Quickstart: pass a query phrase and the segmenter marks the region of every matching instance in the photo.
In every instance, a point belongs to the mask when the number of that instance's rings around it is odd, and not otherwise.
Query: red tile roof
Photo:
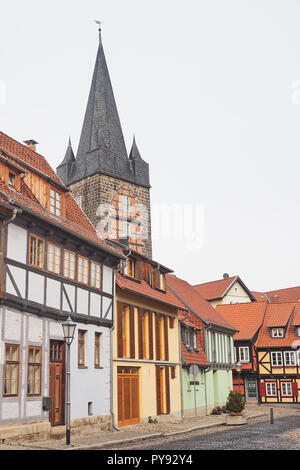
[[[295,341],[299,342],[299,338],[295,335],[295,327],[293,323],[296,316],[298,316],[299,311],[298,310],[299,304],[295,303],[276,304],[272,304],[268,303],[266,312],[263,324],[259,332],[258,338],[256,342],[256,346],[260,348],[271,347],[291,347]],[[284,323],[286,320],[287,312],[292,312],[288,320],[286,328],[286,333],[284,338],[271,338],[269,324],[273,325],[272,317],[274,313],[274,307],[279,305],[285,305],[285,307],[276,311],[277,319],[282,313],[283,319],[281,323]]]
[[[211,281],[206,283],[200,284],[195,285],[194,287],[197,291],[199,293],[207,300],[211,300],[215,299],[222,298],[233,283],[237,280],[238,276],[233,276],[235,277],[230,277],[221,279],[216,281]]]
[[[1,199],[7,203],[9,198],[13,201],[10,203],[30,213],[40,216],[49,222],[54,223],[58,226],[84,238],[88,241],[95,243],[112,254],[120,254],[121,250],[113,247],[99,237],[96,230],[84,213],[74,200],[70,193],[66,192],[65,196],[66,218],[54,216],[46,208],[42,206],[23,180],[21,184],[20,192],[13,189],[6,184],[0,178],[0,193]],[[45,158],[0,132],[0,146],[5,147],[10,153],[14,152],[16,157],[19,161],[23,159],[33,165],[39,170],[43,170],[45,177],[49,176],[60,183],[60,180],[47,162]]]
[[[22,144],[0,131],[0,148],[3,147],[7,151],[14,155],[18,161],[19,159],[26,164],[31,166],[35,169],[41,172],[46,176],[48,176],[58,183],[63,184],[49,164],[45,158],[27,146]]]
[[[205,322],[226,328],[232,330],[236,330],[234,326],[233,326],[222,317],[189,283],[175,276],[176,275],[167,274],[166,277],[167,284],[173,291],[182,302],[191,310],[202,318]]]
[[[123,277],[120,273],[117,273],[116,280],[117,285],[122,289],[128,290],[128,291],[145,296],[149,298],[183,310],[187,310],[185,306],[173,293],[168,287],[165,292],[152,288],[147,282],[143,280],[139,282],[132,280],[127,277]]]
[[[226,304],[217,305],[216,309],[225,319],[233,325],[239,330],[234,336],[234,340],[252,340],[262,323],[264,316],[266,310],[267,302],[250,302],[246,303]]]
[[[268,291],[264,293],[259,293],[254,291],[252,292],[258,300],[259,295],[260,296],[264,296],[272,303],[293,302],[299,302],[300,300],[300,286],[296,286],[298,287],[294,287],[281,289],[270,291]]]
[[[199,350],[198,352],[194,350],[188,351],[184,343],[183,338],[181,338],[181,351],[183,359],[186,364],[190,364],[203,365],[208,366],[209,362],[204,351],[205,351],[204,339],[203,330],[203,326],[202,322],[189,312],[189,316],[187,319],[187,312],[185,311],[179,310],[179,320],[186,325],[190,327],[198,329],[197,340],[197,346]]]
[[[300,326],[300,306],[295,306],[295,314],[293,320],[293,325],[296,326]]]
[[[290,316],[294,309],[294,305],[292,304],[287,303],[284,303],[280,304],[270,304],[268,311],[269,317],[268,321],[266,325],[268,327],[285,327],[290,317]]]

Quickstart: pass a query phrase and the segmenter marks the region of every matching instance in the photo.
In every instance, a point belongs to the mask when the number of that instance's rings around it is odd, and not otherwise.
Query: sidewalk
[[[144,440],[170,437],[198,430],[200,431],[212,428],[219,428],[224,426],[225,422],[225,414],[221,415],[211,415],[202,417],[185,419],[184,421],[180,421],[169,423],[145,424],[140,424],[118,428],[121,431],[105,432],[71,437],[71,444],[67,447],[64,440],[57,440],[17,443],[10,442],[0,445],[0,450],[78,450],[109,449],[120,446],[126,443],[135,442],[140,442]],[[259,419],[269,419],[271,405],[246,404],[245,414],[249,422]],[[300,407],[292,408],[281,406],[274,406],[274,419],[290,415],[294,415],[300,413]]]

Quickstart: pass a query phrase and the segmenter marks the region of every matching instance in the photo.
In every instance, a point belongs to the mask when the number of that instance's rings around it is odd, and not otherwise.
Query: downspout
[[[211,369],[209,366],[208,368],[204,369],[204,377],[205,395],[205,404],[206,416],[208,416],[208,411],[207,394],[207,386],[206,373],[210,371]],[[211,324],[209,324],[206,328],[206,330],[210,330],[211,328]],[[205,351],[206,349],[206,333],[204,337],[205,347]]]
[[[183,384],[183,380],[182,361],[182,356],[181,345],[182,341],[181,328],[181,322],[182,322],[187,319],[188,319],[191,313],[189,309],[188,312],[188,313],[183,319],[179,320],[179,336],[178,334],[179,342],[180,364],[180,373],[181,393],[181,419],[184,420],[184,407],[183,405],[184,401]]]
[[[113,324],[110,330],[110,361],[111,365],[110,370],[111,368],[110,381],[110,410],[112,418],[112,425],[115,430],[120,431],[116,423],[113,404],[114,403],[113,396],[113,333],[115,329],[116,320],[115,317],[116,294],[116,274],[120,271],[125,268],[126,265],[121,267],[118,269],[113,269],[113,301],[112,308]],[[126,256],[126,263],[128,262],[128,258],[131,253],[131,249]]]
[[[12,215],[10,218],[6,219],[1,223],[0,230],[0,278],[2,281],[2,274],[3,276],[2,269],[3,252],[4,238],[4,233],[5,229],[8,225],[10,223],[14,221],[18,213],[22,213],[22,210],[17,208],[13,208]],[[9,201],[11,203],[12,201],[13,200]]]

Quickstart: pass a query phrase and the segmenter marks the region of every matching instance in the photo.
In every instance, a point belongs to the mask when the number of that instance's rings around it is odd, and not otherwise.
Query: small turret
[[[61,164],[57,167],[57,174],[58,176],[62,181],[65,185],[68,185],[71,174],[71,172],[72,166],[75,161],[75,158],[71,143],[71,139],[69,138],[68,146],[65,155],[64,159]]]

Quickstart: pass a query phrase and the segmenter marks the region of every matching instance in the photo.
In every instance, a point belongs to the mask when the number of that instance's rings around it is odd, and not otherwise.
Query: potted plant
[[[226,425],[237,425],[246,424],[247,421],[245,415],[242,413],[245,407],[245,401],[241,393],[233,390],[229,393],[225,407],[226,405],[226,413],[227,411],[226,420]]]

